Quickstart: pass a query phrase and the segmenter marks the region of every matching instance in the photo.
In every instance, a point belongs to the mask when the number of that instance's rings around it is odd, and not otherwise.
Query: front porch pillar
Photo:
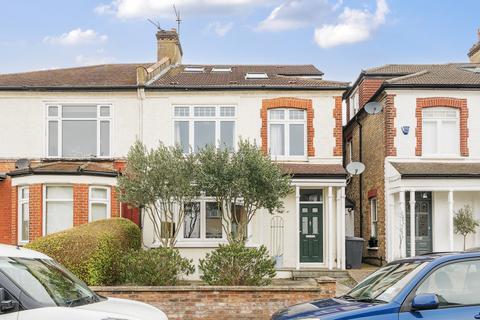
[[[296,270],[300,270],[300,216],[300,188],[297,184],[297,186],[295,186],[295,221],[295,228],[296,232],[295,232],[296,254]]]
[[[453,223],[454,211],[454,199],[453,190],[450,190],[448,194],[448,198],[449,214],[448,218],[449,218],[448,222],[449,226],[449,251],[454,251],[454,227]]]
[[[327,238],[326,236],[327,242],[327,253],[328,269],[332,270],[333,268],[333,244],[334,240],[333,233],[333,187],[329,186],[328,189],[328,198],[327,221]]]
[[[401,230],[400,239],[402,239],[399,244],[400,253],[401,257],[406,257],[406,245],[407,241],[406,236],[406,212],[405,195],[405,191],[401,191],[400,194],[400,198],[399,202],[400,208]]]
[[[410,244],[410,256],[415,256],[415,191],[411,189],[410,194]]]
[[[336,220],[335,218],[336,224],[336,267],[337,269],[341,269],[342,258],[341,253],[341,241],[342,229],[342,225],[341,223],[342,219],[341,214],[342,216],[343,211],[341,207],[341,188],[336,188]]]
[[[340,253],[341,261],[341,269],[344,270],[346,269],[346,248],[345,235],[346,229],[345,218],[346,212],[345,203],[346,195],[345,191],[345,187],[341,187],[340,192],[341,190],[341,223],[340,221],[342,233],[341,234],[341,249]]]
[[[395,258],[396,235],[395,224],[395,198],[394,193],[389,193],[387,199],[388,203],[387,206],[388,210],[387,211],[387,223],[386,230],[387,252],[386,254],[388,262],[393,261]]]

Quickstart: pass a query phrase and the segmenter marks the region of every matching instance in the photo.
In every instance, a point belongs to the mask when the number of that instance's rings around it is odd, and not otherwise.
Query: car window
[[[441,306],[470,305],[480,304],[480,260],[473,261],[465,261],[452,263],[439,268],[429,275],[422,283],[417,290],[416,294],[429,293],[437,294]]]

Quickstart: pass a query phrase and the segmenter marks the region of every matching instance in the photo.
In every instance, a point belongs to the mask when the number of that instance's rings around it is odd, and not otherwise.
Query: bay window
[[[70,186],[46,186],[44,193],[45,204],[44,205],[45,210],[44,221],[44,233],[45,235],[61,231],[73,227],[73,188]]]
[[[269,133],[268,138],[270,154],[274,156],[291,156],[304,157],[306,154],[306,114],[305,110],[295,109],[271,109],[268,113]]]
[[[47,105],[47,153],[48,157],[65,157],[69,158],[108,157],[111,155],[111,129],[112,107],[108,105],[80,104],[68,104],[64,105]]]
[[[235,120],[236,110],[234,106],[174,106],[174,142],[181,147],[184,153],[189,153],[191,149],[195,152],[209,145],[224,149],[233,150],[235,146]]]
[[[457,109],[445,107],[436,107],[434,108],[424,108],[422,114],[422,154],[429,156],[435,155],[442,156],[457,156],[460,152],[460,137],[459,114]]]
[[[28,185],[23,187],[19,187],[18,192],[18,229],[19,235],[18,239],[20,243],[25,243],[29,241],[29,189]]]
[[[90,187],[89,192],[89,222],[106,219],[110,218],[111,214],[110,209],[110,188],[106,187],[101,187],[93,186],[95,187]]]

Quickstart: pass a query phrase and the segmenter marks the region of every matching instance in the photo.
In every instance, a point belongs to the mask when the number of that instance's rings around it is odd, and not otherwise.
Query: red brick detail
[[[18,231],[19,233],[18,226],[18,187],[11,187],[11,214],[11,244],[17,244],[18,242]]]
[[[120,217],[120,200],[119,202],[117,191],[115,187],[113,185],[111,188],[111,217]]]
[[[29,216],[30,220],[29,229],[29,235],[30,241],[37,239],[43,235],[43,217],[42,213],[43,201],[43,188],[42,184],[33,184],[29,186]]]
[[[77,226],[88,223],[89,205],[89,184],[74,184],[73,187],[73,226]]]
[[[460,155],[464,157],[469,157],[468,139],[469,135],[468,124],[468,113],[469,113],[466,99],[462,99],[445,97],[434,97],[432,98],[417,98],[416,103],[416,117],[417,121],[416,132],[416,148],[415,152],[416,156],[422,156],[422,112],[424,108],[445,107],[454,108],[459,109],[460,115]]]
[[[386,156],[397,156],[397,150],[395,146],[395,140],[397,131],[395,125],[396,112],[396,108],[394,103],[394,99],[395,95],[387,95],[385,99],[384,114],[385,120],[385,124],[384,128],[385,132],[384,135]]]
[[[359,93],[359,108],[362,108],[372,97],[377,91],[380,87],[384,81],[384,79],[373,79],[365,78],[360,82],[358,91]]]
[[[374,189],[370,189],[368,192],[368,199],[369,199],[377,197],[377,190],[376,188]]]
[[[268,152],[268,110],[278,108],[289,108],[302,109],[306,110],[307,116],[307,152],[308,156],[315,156],[314,141],[314,129],[313,122],[314,114],[312,100],[308,99],[303,99],[288,97],[281,97],[283,98],[265,99],[262,102],[261,116],[262,122],[261,133],[262,149],[266,155]]]
[[[16,214],[13,213],[12,204],[14,203],[13,199],[16,195],[12,191],[11,179],[8,176],[4,181],[0,181],[0,243],[11,244],[16,244],[16,235],[12,233],[16,230]],[[0,161],[0,172],[8,172],[14,168],[14,162],[10,161]]]
[[[333,130],[333,134],[335,141],[335,145],[333,151],[333,155],[336,156],[341,156],[343,155],[342,148],[343,147],[342,142],[342,98],[343,97],[339,96],[338,97],[334,97],[335,103],[333,111],[333,117],[335,121],[335,126]]]

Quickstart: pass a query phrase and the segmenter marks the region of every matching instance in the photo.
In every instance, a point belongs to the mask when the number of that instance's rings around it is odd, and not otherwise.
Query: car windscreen
[[[28,296],[43,306],[59,306],[68,307],[81,305],[97,301],[98,297],[80,280],[67,270],[53,260],[43,259],[9,258],[0,257],[0,271],[13,282]]]
[[[361,282],[348,293],[345,297],[359,301],[384,302],[391,302],[397,295],[412,279],[419,272],[428,264],[428,262],[422,261],[412,261],[393,264],[390,264],[381,268]]]

